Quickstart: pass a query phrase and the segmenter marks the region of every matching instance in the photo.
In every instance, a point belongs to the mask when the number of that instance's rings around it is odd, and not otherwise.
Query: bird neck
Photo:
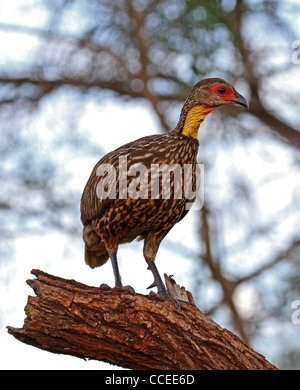
[[[198,132],[200,125],[208,114],[216,107],[205,105],[199,105],[192,107],[185,115],[184,121],[183,123],[182,134],[196,139],[198,134]]]

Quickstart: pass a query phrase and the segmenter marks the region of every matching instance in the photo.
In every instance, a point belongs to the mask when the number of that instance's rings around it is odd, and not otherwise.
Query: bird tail
[[[96,250],[97,251],[91,250],[89,250],[86,245],[85,250],[85,262],[92,268],[98,267],[103,265],[109,258],[109,256],[105,248],[104,251]]]
[[[83,230],[83,239],[85,243],[85,262],[92,268],[101,266],[108,260],[109,256],[104,244],[98,234],[96,233],[91,225],[86,225]]]

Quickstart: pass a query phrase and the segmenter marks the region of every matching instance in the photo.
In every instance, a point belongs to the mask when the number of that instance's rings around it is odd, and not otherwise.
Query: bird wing
[[[81,200],[81,219],[83,224],[85,225],[94,219],[103,215],[105,208],[110,207],[110,203],[114,200],[107,197],[103,198],[97,196],[97,187],[101,179],[101,175],[99,175],[99,169],[110,166],[114,167],[116,175],[116,179],[114,187],[114,198],[119,198],[119,173],[120,165],[119,167],[120,157],[126,157],[127,168],[129,168],[131,164],[139,161],[143,161],[143,164],[147,164],[147,161],[151,162],[152,160],[151,145],[164,144],[163,135],[158,135],[156,136],[150,136],[144,137],[124,145],[113,151],[105,155],[95,166],[88,180],[83,192]]]

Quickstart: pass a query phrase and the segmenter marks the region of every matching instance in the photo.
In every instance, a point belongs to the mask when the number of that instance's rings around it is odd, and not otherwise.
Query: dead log
[[[87,359],[93,359],[132,369],[170,369],[187,370],[200,369],[204,370],[213,369],[219,370],[224,369],[273,370],[277,368],[270,363],[261,355],[250,348],[231,332],[221,327],[206,316],[193,304],[181,302],[181,310],[170,300],[164,300],[157,295],[147,296],[136,294],[129,288],[111,288],[105,285],[101,288],[90,287],[73,280],[68,280],[47,274],[38,270],[31,270],[37,279],[27,281],[37,296],[29,296],[25,309],[26,317],[23,328],[8,327],[8,332],[20,341],[51,352],[71,355]],[[192,295],[181,287],[178,299],[193,302]],[[167,286],[176,289],[175,281],[167,277]]]

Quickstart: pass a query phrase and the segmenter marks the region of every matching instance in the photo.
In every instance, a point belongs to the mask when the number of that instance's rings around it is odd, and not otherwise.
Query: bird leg
[[[119,271],[117,260],[117,257],[116,252],[108,252],[109,256],[111,260],[113,270],[115,279],[115,287],[122,287],[122,283],[121,278]]]
[[[165,298],[170,298],[170,296],[160,276],[154,260],[153,260],[146,258],[145,259],[148,265],[148,269],[150,269],[154,277],[154,282],[147,288],[157,287],[159,295]]]

